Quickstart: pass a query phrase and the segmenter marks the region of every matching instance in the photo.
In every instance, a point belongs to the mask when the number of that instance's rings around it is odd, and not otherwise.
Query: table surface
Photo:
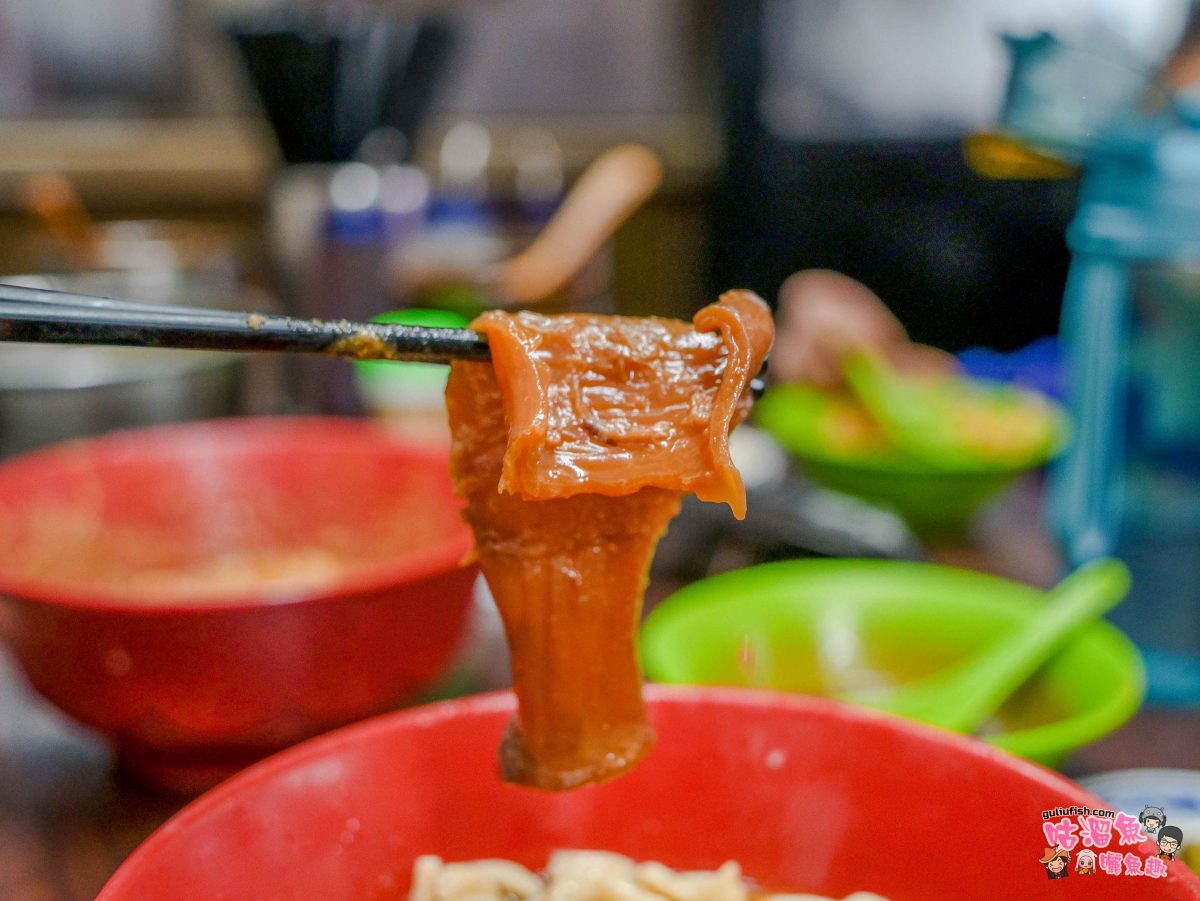
[[[29,690],[9,658],[0,653],[0,899],[12,901],[90,901],[133,848],[183,805],[186,799],[159,796],[113,774],[111,754],[102,739],[72,724]],[[1135,767],[1200,768],[1200,711],[1143,710],[1124,728],[1074,755],[1065,770],[1071,776]],[[1018,495],[983,525],[969,545],[939,549],[933,556],[938,560],[1019,577],[1036,584],[1052,582],[1058,565],[1031,512],[1031,495]],[[492,687],[504,678],[493,657],[490,673],[476,669],[476,686]],[[648,601],[669,589],[665,584],[652,584]],[[492,632],[482,638],[483,651],[498,637]],[[474,656],[478,661],[482,642],[475,641]],[[502,659],[503,647],[494,652]]]

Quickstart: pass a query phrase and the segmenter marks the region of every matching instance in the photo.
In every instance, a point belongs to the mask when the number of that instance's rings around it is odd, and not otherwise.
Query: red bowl
[[[500,856],[539,869],[555,848],[603,848],[681,868],[714,868],[727,859],[739,860],[746,874],[768,889],[816,891],[838,897],[863,888],[900,901],[1063,898],[1200,899],[1200,882],[1180,863],[1170,863],[1166,878],[1077,874],[1050,884],[1039,861],[1045,845],[1042,812],[1061,806],[1101,804],[1076,784],[980,742],[829,701],[738,689],[652,687],[647,694],[660,741],[642,765],[626,778],[560,795],[502,785],[496,775],[495,750],[514,705],[509,694],[477,696],[392,714],[321,737],[261,763],[193,802],[139,847],[101,892],[97,901],[174,901],[187,898],[368,900],[405,898],[414,857],[431,852],[451,861]],[[1148,842],[1120,849],[1144,857],[1158,850]]]
[[[367,422],[328,418],[264,418],[205,422],[140,430],[56,446],[0,465],[0,627],[33,687],[73,718],[112,736],[121,766],[146,782],[186,793],[206,788],[256,759],[330,728],[391,709],[437,679],[448,667],[464,636],[476,570],[461,564],[473,543],[450,485],[446,452],[414,446]],[[273,585],[246,569],[224,588],[212,569],[185,585],[138,584],[146,575],[208,565],[215,559],[281,560],[285,570],[314,553],[322,568],[311,584]]]

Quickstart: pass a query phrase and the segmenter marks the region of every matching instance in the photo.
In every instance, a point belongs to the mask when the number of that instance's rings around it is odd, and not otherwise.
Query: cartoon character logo
[[[1161,807],[1156,806],[1146,805],[1138,816],[1138,820],[1142,825],[1144,830],[1151,838],[1156,839],[1160,829],[1168,823],[1164,811]]]
[[[1046,847],[1043,856],[1039,862],[1045,867],[1048,879],[1060,879],[1069,877],[1070,852],[1060,846]]]
[[[1183,835],[1181,829],[1176,826],[1164,826],[1159,830],[1157,841],[1159,848],[1158,858],[1173,861],[1183,841]]]
[[[1091,875],[1096,872],[1097,864],[1097,857],[1093,850],[1085,848],[1076,854],[1076,872],[1083,875]]]

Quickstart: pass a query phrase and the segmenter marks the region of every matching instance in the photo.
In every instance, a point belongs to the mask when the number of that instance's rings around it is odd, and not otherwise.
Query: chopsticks
[[[212,309],[155,305],[67,292],[0,284],[0,341],[117,345],[227,351],[311,352],[361,360],[389,360],[430,363],[491,359],[487,338],[474,330],[300,318]],[[757,398],[766,389],[762,378],[753,379],[749,391]]]
[[[312,319],[210,309],[154,305],[79,294],[0,284],[0,340],[80,344],[99,344],[230,351],[313,352],[360,360],[377,359],[432,363],[491,359],[486,337],[473,330]]]

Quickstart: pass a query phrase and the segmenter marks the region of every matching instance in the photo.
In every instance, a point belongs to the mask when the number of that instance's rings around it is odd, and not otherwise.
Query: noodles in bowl
[[[825,896],[759,890],[743,876],[740,865],[730,860],[715,870],[679,872],[657,862],[638,862],[613,852],[569,850],[554,853],[541,876],[513,862],[504,860],[480,860],[450,864],[433,855],[425,855],[415,861],[409,901],[835,901]],[[888,901],[881,895],[856,891],[843,901]]]
[[[507,860],[536,873],[563,849],[599,849],[684,872],[716,870],[735,860],[755,891],[808,893],[838,899],[865,890],[895,901],[985,901],[1047,897],[1041,811],[1102,803],[1072,781],[971,739],[825,700],[750,690],[649,685],[644,698],[657,741],[652,752],[626,776],[576,791],[551,793],[503,782],[495,767],[496,743],[517,708],[511,693],[479,695],[393,713],[307,742],[239,774],[192,804],[135,850],[97,901],[174,901],[218,897],[401,901],[409,896],[415,861],[428,854],[449,861]],[[1135,901],[1194,901],[1200,897],[1200,881],[1176,860],[1162,879],[1089,876],[1099,894]],[[974,848],[985,850],[987,866],[959,866],[946,848],[947,823]],[[1143,857],[1156,853],[1150,843],[1128,849]]]

